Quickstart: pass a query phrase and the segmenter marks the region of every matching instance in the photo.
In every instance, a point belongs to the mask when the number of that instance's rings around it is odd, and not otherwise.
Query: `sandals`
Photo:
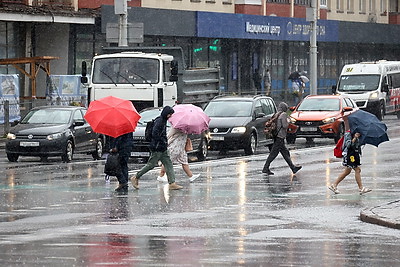
[[[337,190],[337,186],[336,188],[333,184],[329,186],[328,189],[329,189],[336,194],[337,194],[341,193]]]
[[[360,195],[373,191],[371,189],[364,187],[361,189],[359,189],[359,191]]]

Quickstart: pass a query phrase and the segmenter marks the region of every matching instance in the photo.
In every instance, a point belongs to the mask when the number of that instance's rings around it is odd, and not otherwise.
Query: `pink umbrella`
[[[208,129],[210,119],[204,112],[200,107],[195,106],[191,104],[180,104],[173,107],[174,111],[175,111],[170,118],[169,121],[172,125],[172,127],[180,130],[188,134],[199,134],[204,131]]]

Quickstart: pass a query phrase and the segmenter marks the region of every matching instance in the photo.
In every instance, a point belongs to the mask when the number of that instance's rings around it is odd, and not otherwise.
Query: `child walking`
[[[360,164],[361,166],[360,160],[361,150],[359,142],[360,133],[356,133],[352,134],[350,132],[346,132],[344,137],[343,160],[342,164],[345,168],[341,174],[338,177],[335,182],[328,187],[332,191],[336,194],[340,193],[337,188],[338,184],[347,176],[350,174],[352,169],[354,170],[355,174],[355,179],[359,188],[360,195],[367,193],[371,191],[369,188],[363,187],[361,179],[361,171]]]

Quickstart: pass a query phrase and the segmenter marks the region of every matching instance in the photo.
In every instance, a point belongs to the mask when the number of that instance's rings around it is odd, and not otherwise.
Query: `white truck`
[[[367,62],[363,62],[355,64],[350,64],[344,66],[340,75],[337,86],[333,86],[332,89],[333,93],[345,95],[353,99],[359,108],[370,112],[376,115],[381,121],[385,114],[397,114],[397,117],[400,118],[400,61],[393,61],[379,60],[381,61]]]
[[[124,48],[116,47],[105,50],[107,54],[99,55],[94,57],[91,66],[90,76],[87,78],[86,61],[82,65],[82,83],[86,84],[88,88],[88,102],[110,95],[131,101],[138,111],[148,107],[162,107],[166,105],[173,105],[177,103],[190,103],[200,105],[206,103],[215,96],[219,94],[219,87],[220,73],[219,68],[206,68],[186,69],[182,49],[179,47],[132,47]]]

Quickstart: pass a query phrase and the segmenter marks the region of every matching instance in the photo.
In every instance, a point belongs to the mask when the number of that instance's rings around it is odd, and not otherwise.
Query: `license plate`
[[[148,157],[150,156],[150,152],[131,152],[131,157]]]
[[[222,136],[212,136],[212,138],[210,139],[217,141],[224,141],[224,137]]]
[[[25,147],[37,147],[39,146],[39,142],[20,142],[20,146]]]
[[[317,131],[317,127],[301,127],[301,131],[304,132],[316,132]]]

